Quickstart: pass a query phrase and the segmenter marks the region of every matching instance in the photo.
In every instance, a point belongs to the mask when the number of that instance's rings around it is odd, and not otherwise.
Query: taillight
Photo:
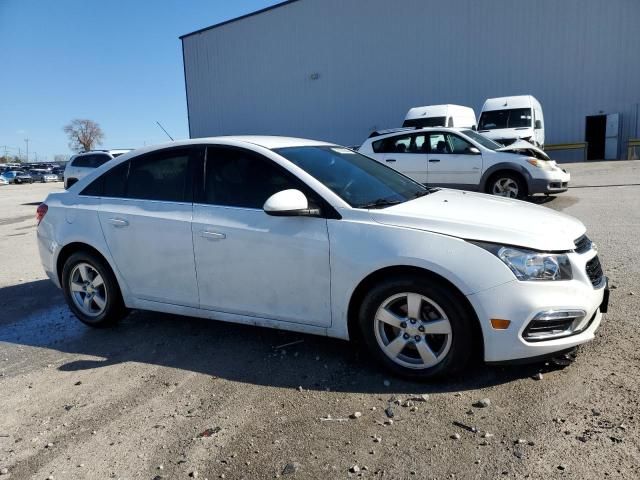
[[[36,215],[37,224],[39,225],[48,211],[48,207],[45,203],[41,203],[37,208]]]

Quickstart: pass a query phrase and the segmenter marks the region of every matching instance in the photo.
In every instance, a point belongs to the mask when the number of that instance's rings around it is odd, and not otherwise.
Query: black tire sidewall
[[[431,278],[416,276],[408,276],[387,280],[373,287],[365,297],[360,308],[358,320],[362,338],[369,351],[379,363],[395,374],[409,379],[422,380],[454,375],[464,368],[468,362],[473,349],[473,340],[474,330],[471,316],[461,305],[459,294],[452,292],[450,288]],[[435,366],[427,369],[417,370],[404,367],[393,362],[382,350],[375,337],[375,315],[382,302],[393,295],[405,292],[411,292],[426,296],[434,301],[443,309],[450,321],[452,330],[452,344],[445,358]]]
[[[63,267],[62,276],[62,289],[66,300],[69,307],[80,321],[90,326],[97,327],[104,327],[112,325],[118,321],[124,314],[124,307],[121,294],[115,276],[107,264],[103,260],[88,252],[78,252],[71,255],[66,261]],[[103,279],[107,295],[105,310],[99,315],[95,317],[88,316],[78,309],[71,295],[69,284],[71,272],[75,266],[80,263],[87,263],[97,270]]]

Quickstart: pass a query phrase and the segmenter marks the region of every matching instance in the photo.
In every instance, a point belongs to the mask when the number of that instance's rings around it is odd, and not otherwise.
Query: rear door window
[[[128,176],[126,192],[126,198],[151,200],[181,202],[189,200],[186,189],[190,188],[189,161],[192,149],[190,148],[156,152],[136,158],[131,159]]]

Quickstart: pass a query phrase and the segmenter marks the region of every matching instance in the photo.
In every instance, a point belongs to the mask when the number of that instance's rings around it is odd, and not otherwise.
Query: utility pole
[[[26,161],[28,164],[29,160],[29,140],[30,139],[26,138],[24,140],[26,144]]]

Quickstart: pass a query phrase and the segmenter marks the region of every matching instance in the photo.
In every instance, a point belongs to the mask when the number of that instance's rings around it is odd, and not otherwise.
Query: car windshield
[[[446,127],[446,119],[445,115],[440,117],[434,117],[411,119],[404,120],[403,127],[413,127],[417,128],[432,127]]]
[[[496,150],[503,147],[502,145],[472,130],[463,130],[460,132],[464,134],[468,137],[485,147],[491,150]]]
[[[511,128],[516,128],[531,127],[532,123],[532,117],[531,108],[520,108],[516,109],[510,109],[482,112],[479,122],[478,130],[487,130]]]
[[[333,146],[304,146],[275,149],[276,152],[302,169],[330,189],[351,206],[357,208],[382,208],[407,201],[428,194],[431,190],[388,167],[370,158],[343,147]]]

